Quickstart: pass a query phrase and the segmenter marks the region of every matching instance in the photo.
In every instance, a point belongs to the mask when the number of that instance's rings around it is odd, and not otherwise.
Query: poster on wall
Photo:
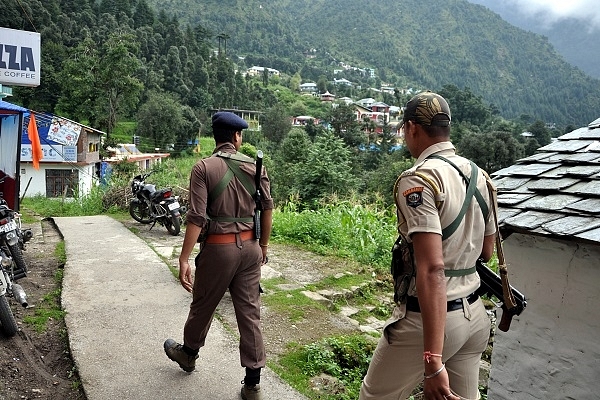
[[[40,113],[36,113],[35,118],[43,154],[42,163],[47,162],[77,162],[78,155],[77,144],[83,132],[84,127],[80,124],[48,113],[44,114]],[[21,138],[21,161],[32,161],[32,145],[26,129],[24,129]],[[29,117],[25,117],[25,126],[28,123]]]
[[[56,117],[53,118],[49,128],[47,137],[50,140],[57,142],[66,146],[76,146],[82,127],[81,125],[75,123],[61,118]]]

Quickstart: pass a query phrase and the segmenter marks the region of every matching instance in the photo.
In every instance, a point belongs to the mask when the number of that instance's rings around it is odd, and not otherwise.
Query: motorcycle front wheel
[[[17,324],[11,309],[8,303],[6,296],[2,295],[0,298],[0,329],[6,337],[11,337],[15,335],[18,330]]]
[[[164,225],[168,231],[171,235],[176,236],[179,234],[180,230],[180,218],[179,216],[175,216],[171,214],[167,214],[169,215],[164,218]]]
[[[137,200],[132,200],[129,206],[129,212],[132,218],[138,222],[145,224],[150,224],[153,220],[151,215],[151,211],[146,202],[144,202]]]

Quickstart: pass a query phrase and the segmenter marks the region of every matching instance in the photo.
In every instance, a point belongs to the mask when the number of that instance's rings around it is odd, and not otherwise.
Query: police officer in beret
[[[475,270],[476,260],[481,256],[486,262],[493,254],[496,230],[490,210],[493,205],[484,172],[468,160],[457,155],[450,139],[451,113],[446,100],[436,93],[424,92],[413,97],[406,105],[403,122],[405,144],[417,162],[400,176],[394,188],[400,238],[412,247],[412,261],[416,275],[411,275],[403,301],[398,301],[391,317],[385,324],[383,335],[378,344],[361,388],[360,399],[406,399],[421,382],[426,399],[448,400],[479,399],[478,384],[480,358],[488,343],[490,322],[481,299],[474,293],[481,283]],[[482,197],[477,200],[467,194],[467,179],[472,180]]]
[[[266,262],[268,242],[271,234],[273,201],[270,194],[270,183],[265,167],[260,172],[260,181],[262,212],[260,213],[261,233],[260,243],[255,237],[253,219],[255,200],[249,191],[242,181],[255,182],[256,164],[253,159],[237,152],[242,144],[242,131],[248,127],[246,121],[231,112],[216,112],[212,118],[212,128],[216,146],[212,155],[201,160],[193,167],[190,178],[190,207],[186,217],[187,226],[179,260],[179,278],[181,284],[193,297],[183,334],[183,345],[168,338],[164,344],[165,354],[187,372],[193,372],[200,348],[204,345],[216,307],[228,289],[234,305],[240,336],[239,348],[241,364],[246,369],[241,394],[244,400],[261,400],[260,377],[261,370],[265,365],[265,350],[261,331],[259,285],[262,264]],[[193,279],[189,260],[192,250],[201,237],[201,251],[195,259],[195,274]]]

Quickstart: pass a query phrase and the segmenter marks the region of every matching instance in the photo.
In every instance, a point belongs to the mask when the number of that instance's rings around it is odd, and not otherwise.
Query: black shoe
[[[195,370],[195,361],[198,357],[198,355],[192,356],[188,355],[183,349],[183,345],[179,344],[172,339],[167,339],[164,343],[164,350],[169,359],[178,363],[181,369],[187,372],[191,372]]]
[[[262,400],[262,395],[261,391],[260,386],[259,384],[253,385],[248,385],[244,384],[241,389],[241,396],[243,400]]]

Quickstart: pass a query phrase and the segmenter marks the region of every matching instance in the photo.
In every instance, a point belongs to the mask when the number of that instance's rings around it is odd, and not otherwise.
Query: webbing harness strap
[[[463,179],[467,184],[465,200],[458,215],[452,223],[442,230],[442,240],[444,240],[451,236],[456,230],[462,221],[473,196],[476,198],[485,219],[489,212],[488,206],[480,192],[476,186],[476,182],[478,171],[477,166],[470,160],[471,168],[471,175],[470,179],[452,162],[444,157],[434,154],[427,158],[435,158],[443,160],[455,168]]]
[[[252,196],[256,191],[253,182],[250,177],[243,173],[239,167],[242,161],[227,157],[221,157],[224,160],[228,167],[227,171],[223,177],[211,191],[208,197],[212,200],[220,196],[233,178],[235,176],[242,184],[248,193]],[[248,217],[209,217],[210,220],[221,222],[253,222],[253,216]],[[216,155],[220,156],[220,154]]]
[[[485,220],[489,211],[488,207],[484,199],[476,185],[478,170],[477,166],[471,161],[471,175],[470,179],[452,162],[446,158],[436,154],[432,154],[427,158],[436,158],[445,161],[457,170],[460,175],[467,184],[465,199],[459,213],[453,222],[445,228],[442,229],[442,240],[444,240],[451,236],[456,230],[462,221],[466,213],[468,207],[473,197],[475,197],[479,205]],[[468,275],[476,272],[476,267],[474,266],[467,269],[452,270],[450,269],[444,269],[444,275],[447,277],[459,277]]]

